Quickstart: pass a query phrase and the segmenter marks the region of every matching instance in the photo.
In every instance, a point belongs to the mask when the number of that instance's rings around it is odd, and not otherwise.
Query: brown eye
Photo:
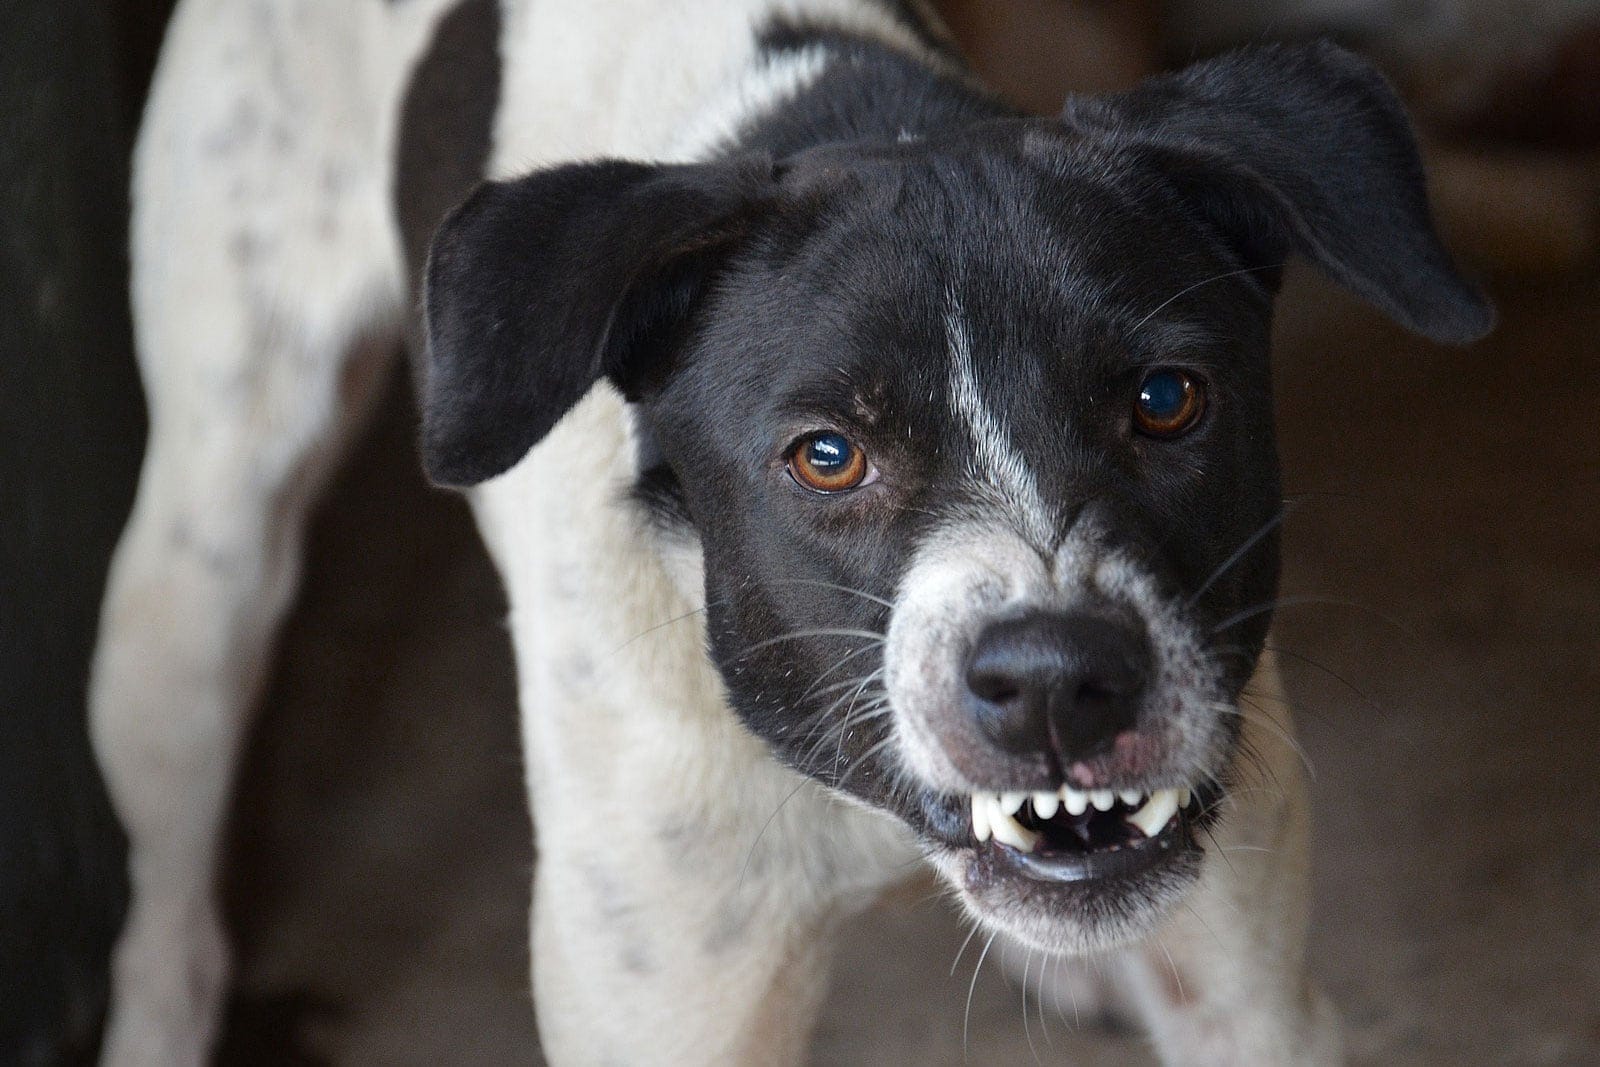
[[[1205,394],[1202,382],[1183,371],[1172,369],[1162,369],[1151,372],[1143,379],[1133,411],[1134,423],[1141,433],[1158,438],[1171,438],[1183,434],[1196,424],[1205,408]]]
[[[818,493],[836,493],[855,488],[863,482],[869,471],[864,452],[839,433],[825,432],[804,437],[790,450],[788,468],[794,480],[803,487]]]

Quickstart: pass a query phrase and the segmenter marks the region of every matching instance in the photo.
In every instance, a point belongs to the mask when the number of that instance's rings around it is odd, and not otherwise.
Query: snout
[[[1080,609],[1071,611],[1035,611],[989,623],[978,633],[965,666],[965,706],[978,734],[1006,753],[1026,758],[1043,754],[1057,770],[1110,753],[1120,736],[1135,730],[1152,674],[1153,658],[1148,634],[1140,621],[1105,610]]]
[[[923,825],[942,848],[937,854],[974,908],[1039,946],[1101,947],[1153,923],[1199,876],[1203,854],[1195,834],[1216,820],[1236,721],[1200,628],[1171,584],[1157,579],[1142,559],[1123,555],[1088,531],[1067,540],[1051,558],[991,527],[973,527],[961,538],[952,530],[920,556],[904,581],[891,615],[885,654],[886,688],[893,714],[893,743],[906,776],[923,784]]]

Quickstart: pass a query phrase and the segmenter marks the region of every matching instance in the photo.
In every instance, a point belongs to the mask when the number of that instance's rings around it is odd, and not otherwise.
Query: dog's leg
[[[779,766],[726,706],[720,679],[705,654],[697,551],[685,545],[664,561],[659,538],[623,504],[635,457],[617,396],[601,385],[518,467],[473,492],[474,509],[507,585],[517,657],[527,770],[537,834],[532,957],[541,1041],[552,1064],[785,1064],[801,1062],[826,983],[829,932],[853,907],[865,907],[885,885],[918,869],[918,855],[907,830],[888,817],[830,797],[819,786]]]
[[[397,243],[388,213],[378,72],[366,69],[358,6],[311,26],[298,5],[218,4],[192,0],[179,8],[168,37],[134,160],[133,288],[138,356],[149,401],[151,430],[134,512],[117,550],[105,600],[91,686],[91,726],[96,752],[130,842],[131,909],[116,952],[104,1063],[182,1067],[201,1063],[213,1036],[228,967],[212,883],[235,757],[276,627],[292,598],[307,507],[394,352],[401,292]]]
[[[1258,758],[1245,762],[1209,848],[1207,871],[1186,906],[1158,935],[1123,955],[1123,976],[1166,1064],[1225,1067],[1271,1067],[1288,1064],[1324,1067],[1342,1062],[1341,1030],[1332,1005],[1307,976],[1305,955],[1309,877],[1306,772],[1274,666],[1268,658],[1247,688],[1243,734],[1245,750]]]
[[[655,813],[628,788],[622,803],[586,803],[581,793],[556,803],[547,791],[539,811],[539,857],[534,890],[532,961],[541,1040],[550,1063],[719,1064],[783,1065],[804,1063],[817,1012],[825,994],[835,926],[852,912],[869,904],[882,884],[872,877],[844,885],[836,880],[849,866],[826,869],[845,859],[841,841],[828,844],[839,856],[806,871],[806,856],[821,833],[868,838],[849,823],[872,818],[828,799],[814,785],[781,773],[760,753],[748,753],[734,792]],[[640,794],[671,789],[666,767],[657,777],[629,778]],[[869,853],[854,859],[867,868],[877,859]]]

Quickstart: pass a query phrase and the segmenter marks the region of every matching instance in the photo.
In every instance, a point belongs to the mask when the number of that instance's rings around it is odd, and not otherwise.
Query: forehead
[[[868,164],[843,176],[838,188],[782,218],[721,286],[700,355],[727,386],[785,411],[872,414],[942,400],[952,373],[975,369],[990,388],[1047,396],[1117,371],[1205,348],[1237,332],[1228,300],[1167,301],[1197,281],[1226,271],[1227,265],[1152,182],[1087,159],[1039,161],[995,154],[931,152],[922,157]]]

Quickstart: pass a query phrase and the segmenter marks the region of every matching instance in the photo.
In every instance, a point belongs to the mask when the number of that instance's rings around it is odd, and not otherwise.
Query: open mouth
[[[1152,792],[1099,790],[1081,791],[1064,786],[1054,792],[974,792],[971,797],[972,830],[979,849],[989,848],[1028,876],[1041,881],[1073,882],[1129,875],[1154,866],[1193,843],[1188,828],[1202,810],[1199,796],[1190,788],[1167,788]]]

